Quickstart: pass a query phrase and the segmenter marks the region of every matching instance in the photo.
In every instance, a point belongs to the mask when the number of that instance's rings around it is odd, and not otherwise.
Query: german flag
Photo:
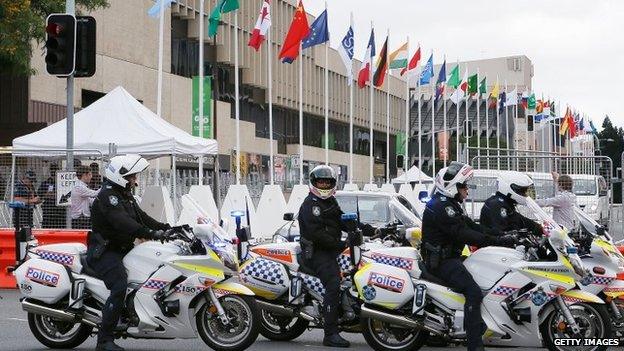
[[[387,47],[388,37],[386,40],[378,57],[377,62],[377,66],[373,78],[373,82],[376,87],[379,87],[383,85],[384,80],[386,73],[388,62],[387,51]]]

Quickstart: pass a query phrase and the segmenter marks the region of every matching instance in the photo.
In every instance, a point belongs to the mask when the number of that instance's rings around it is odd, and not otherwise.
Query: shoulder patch
[[[449,217],[454,217],[457,213],[453,207],[451,206],[446,206],[445,209],[446,212]]]
[[[321,210],[319,206],[313,206],[312,208],[312,212],[314,216],[320,216],[321,212]]]
[[[504,202],[504,199],[500,197],[497,197],[498,201],[500,202]]]
[[[501,217],[506,218],[508,216],[507,209],[503,207],[503,208],[500,209],[500,213]]]
[[[117,206],[119,202],[118,198],[116,196],[112,195],[110,195],[109,198],[109,203],[113,206]]]
[[[447,199],[445,196],[440,196],[440,200],[444,202],[448,200]]]

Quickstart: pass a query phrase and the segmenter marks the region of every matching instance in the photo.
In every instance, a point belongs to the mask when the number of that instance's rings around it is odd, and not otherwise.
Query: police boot
[[[117,345],[112,341],[104,341],[106,342],[98,343],[96,347],[96,351],[125,351],[125,349]]]
[[[326,335],[323,340],[323,346],[336,347],[346,348],[350,347],[350,342],[345,339],[341,337],[338,333],[330,335]]]

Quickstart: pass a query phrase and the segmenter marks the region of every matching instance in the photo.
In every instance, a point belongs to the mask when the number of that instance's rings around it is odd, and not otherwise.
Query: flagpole
[[[465,128],[466,156],[466,163],[470,163],[469,156],[469,141],[470,137],[469,124],[469,114],[468,116],[469,109],[468,105],[469,101],[468,99],[469,93],[469,73],[467,64],[465,65],[466,73],[465,71],[466,83],[466,91],[464,92],[465,96],[464,95],[465,105],[465,118],[464,123],[466,124]]]
[[[504,104],[505,110],[506,138],[506,146],[507,154],[508,158],[510,155],[510,149],[509,118],[508,114],[509,110],[507,105],[508,95],[507,97],[508,92],[507,87],[507,82],[505,79],[505,100]],[[507,168],[508,170],[510,169],[509,164]],[[508,161],[509,163],[509,158]]]
[[[419,72],[417,81],[418,95],[418,153],[419,151],[418,157],[419,179],[419,185],[422,184],[422,145],[422,135],[421,104],[421,91],[420,76],[422,71],[422,67],[419,67]],[[420,44],[419,47],[420,50]]]
[[[529,171],[528,166],[529,161],[528,156],[530,155],[529,150],[529,136],[528,119],[529,121],[528,112],[528,100],[527,101],[527,106],[525,109],[525,124],[526,130],[525,143],[525,147],[527,158],[526,156],[525,163],[525,169],[527,172]],[[535,120],[533,123],[533,129],[535,132]],[[530,91],[528,97],[526,98],[530,99],[531,95]]]
[[[459,99],[455,104],[456,108],[456,161],[460,162],[460,144],[459,137],[460,133],[459,110],[459,101],[460,103]],[[458,58],[457,60],[458,74],[460,74],[459,70],[460,70]],[[461,89],[459,85],[458,87],[457,85],[456,90],[454,93],[456,93],[457,89]]]
[[[486,165],[487,169],[490,169],[490,143],[489,138],[490,134],[489,127],[489,96],[487,93],[487,76],[486,78],[486,83],[485,87],[486,91],[485,116],[486,128],[485,126],[486,134],[486,148],[487,152]]]
[[[240,157],[241,153],[240,144],[240,111],[239,78],[239,65],[238,42],[238,12],[240,11],[235,11],[234,18],[235,23],[234,24],[235,29],[234,34],[234,51],[235,65],[234,69],[235,77],[235,106],[236,128],[236,165],[237,163],[236,172],[236,184],[240,185],[241,172],[240,169]]]
[[[373,176],[374,158],[373,154],[374,132],[373,128],[374,114],[374,92],[373,75],[373,71],[372,67],[373,63],[372,56],[370,57],[369,76],[370,100],[370,107],[369,136],[369,183],[372,184],[373,182]],[[371,21],[371,28],[373,28],[373,24]]]
[[[165,5],[163,1],[159,9],[159,22],[158,63],[158,74],[157,91],[157,116],[162,119],[162,96],[163,74],[163,58],[164,36],[164,21]],[[160,158],[156,158],[156,179],[158,184],[160,184]]]
[[[386,86],[387,92],[386,124],[386,181],[389,185],[390,181],[390,75],[389,70],[388,53],[390,45],[389,42],[389,33],[390,31],[388,27],[387,33],[386,52],[386,78],[387,82]]]
[[[203,65],[204,59],[204,10],[204,1],[200,1],[199,30],[199,59],[198,66],[199,79],[198,86],[199,102],[198,106],[199,110],[199,118],[198,122],[199,128],[199,137],[204,139],[204,69]],[[198,185],[203,185],[203,171],[204,167],[203,162],[203,155],[198,157]]]
[[[444,82],[442,98],[443,98],[443,132],[442,136],[444,138],[442,142],[445,147],[445,154],[443,158],[443,164],[445,168],[447,165],[448,152],[447,125],[447,111],[446,92],[447,88],[446,83],[446,77],[444,77]],[[444,55],[444,65],[446,65],[446,55]],[[446,75],[446,66],[444,72]]]
[[[495,109],[496,113],[497,125],[496,131],[497,139],[497,170],[500,170],[500,156],[501,158],[500,147],[501,128],[500,117],[500,110],[499,106],[500,100],[499,102],[500,95],[498,91],[497,90],[496,103]],[[497,73],[496,83],[496,87],[500,86],[499,85],[499,78]],[[498,90],[500,89],[499,87]]]
[[[515,113],[514,124],[514,148],[516,151],[515,155],[518,156],[517,149],[519,146],[519,142],[518,121],[518,99],[517,88],[517,84],[516,82],[514,92],[515,96],[514,97],[515,105],[514,109]],[[519,170],[519,158],[516,158],[516,169]],[[516,140],[518,140],[518,145],[516,145]]]
[[[435,91],[433,79],[433,76],[432,76],[429,83],[431,88],[431,105],[432,109],[431,124],[431,143],[432,151],[431,149],[432,155],[432,178],[435,178],[436,174],[435,155]],[[432,69],[433,71],[433,64]],[[433,56],[433,50],[432,53]]]
[[[477,106],[476,104],[477,110],[476,108],[477,114],[477,150],[478,168],[480,168],[481,159],[480,158],[480,90],[479,92],[480,86],[479,88],[480,81],[480,77],[479,73],[481,69],[477,68]]]
[[[404,163],[404,174],[405,184],[408,184],[407,175],[408,168],[409,144],[410,131],[409,124],[409,115],[410,117],[409,108],[409,102],[410,98],[409,93],[409,71],[407,71],[406,78],[406,87],[405,110],[405,140]],[[407,38],[407,49],[406,47],[407,55],[406,68],[409,69],[409,58],[410,60],[409,51],[409,35]]]
[[[274,157],[273,134],[273,112],[272,89],[272,57],[271,50],[272,46],[271,35],[272,26],[270,26],[267,32],[267,57],[268,81],[268,91],[269,121],[269,125],[270,157],[269,164],[270,184],[274,186]],[[270,11],[271,2],[268,2],[269,10]],[[202,2],[204,0],[199,0]]]
[[[353,100],[353,88],[354,84],[353,77],[353,59],[351,59],[351,65],[350,67],[351,73],[347,79],[350,79],[349,90],[349,119],[350,123],[349,144],[349,183],[352,184],[353,182],[353,175],[354,171],[353,164],[353,109],[354,105]],[[353,14],[351,11],[350,18],[350,28],[353,29]]]
[[[328,92],[329,94],[328,81],[328,67],[329,63],[328,60],[328,56],[329,40],[325,42],[325,59],[324,82],[324,102],[325,122],[324,120],[325,126],[325,164],[328,165],[329,163],[329,105]],[[325,11],[327,11],[327,1],[325,1]]]
[[[303,158],[304,154],[303,149],[303,59],[302,44],[300,40],[299,45],[300,58],[299,63],[299,110],[299,172],[300,184],[303,184],[304,175],[303,172]]]

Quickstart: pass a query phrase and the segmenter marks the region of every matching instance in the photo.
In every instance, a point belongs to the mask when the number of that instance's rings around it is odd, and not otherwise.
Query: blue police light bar
[[[235,218],[239,218],[245,216],[245,212],[243,211],[232,211],[231,214],[231,216]]]
[[[26,204],[24,202],[20,201],[12,201],[14,202],[9,202],[8,206],[9,208],[20,209],[27,208]]]
[[[342,214],[341,219],[342,221],[357,220],[358,217],[356,213],[344,213],[346,214]]]

